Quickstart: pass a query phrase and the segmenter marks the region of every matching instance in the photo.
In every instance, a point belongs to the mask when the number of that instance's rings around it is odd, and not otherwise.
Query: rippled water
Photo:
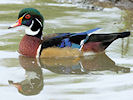
[[[119,39],[114,42],[106,49],[105,53],[101,53],[96,55],[92,55],[87,57],[75,58],[66,58],[58,59],[60,58],[42,59],[37,59],[24,57],[19,55],[17,51],[19,43],[24,34],[23,27],[18,28],[9,30],[7,28],[13,23],[17,20],[17,16],[20,9],[27,7],[33,7],[38,9],[45,17],[45,26],[44,33],[46,34],[60,32],[80,32],[97,27],[101,27],[100,33],[107,32],[117,32],[122,30],[126,31],[125,26],[127,21],[123,20],[122,14],[125,12],[116,8],[110,9],[104,9],[104,11],[89,11],[84,9],[78,8],[71,4],[59,4],[54,1],[44,0],[34,0],[26,2],[21,0],[14,2],[8,0],[4,0],[4,3],[0,1],[0,37],[0,63],[0,94],[1,100],[36,100],[34,99],[41,100],[43,99],[48,100],[97,100],[133,100],[132,92],[133,94],[133,52],[132,54],[133,46],[133,39],[131,35],[129,38]]]

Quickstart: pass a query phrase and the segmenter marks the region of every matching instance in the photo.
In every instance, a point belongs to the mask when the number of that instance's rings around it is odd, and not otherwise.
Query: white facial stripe
[[[39,23],[41,26],[42,28],[42,23],[36,18],[35,18]]]
[[[23,17],[28,13],[26,13],[21,17]]]
[[[32,31],[31,29],[32,25],[33,27],[34,21],[33,19],[32,22],[30,26],[28,27],[26,27],[25,32],[27,35],[32,35],[33,36],[38,34],[40,30],[39,28],[37,31]]]
[[[24,14],[23,15],[22,17],[23,17],[28,13],[26,13]]]

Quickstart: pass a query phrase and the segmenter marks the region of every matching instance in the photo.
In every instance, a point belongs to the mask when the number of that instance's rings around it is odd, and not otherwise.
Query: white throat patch
[[[39,28],[37,31],[32,31],[31,29],[32,25],[33,27],[34,21],[33,19],[32,22],[30,26],[28,27],[26,27],[25,32],[27,35],[33,35],[31,36],[37,35],[40,30]]]

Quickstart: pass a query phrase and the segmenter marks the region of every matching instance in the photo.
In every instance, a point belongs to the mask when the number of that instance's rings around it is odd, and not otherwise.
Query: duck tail
[[[118,33],[114,33],[102,34],[93,34],[89,36],[89,37],[85,42],[81,49],[86,52],[90,50],[91,51],[95,52],[99,52],[103,51],[115,40],[119,38],[124,38],[129,36],[130,34],[130,32],[122,32]]]
[[[117,38],[124,38],[130,36],[131,32],[130,34],[130,31],[125,32],[117,33],[112,33],[118,35]]]

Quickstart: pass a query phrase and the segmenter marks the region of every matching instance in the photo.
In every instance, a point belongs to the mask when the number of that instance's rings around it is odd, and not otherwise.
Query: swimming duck
[[[102,28],[97,28],[89,30],[84,32],[76,33],[56,33],[48,35],[45,35],[43,38],[43,32],[44,19],[42,15],[37,9],[31,8],[23,8],[19,13],[17,22],[9,27],[9,29],[12,28],[17,27],[22,25],[26,26],[25,33],[26,33],[22,39],[19,46],[19,53],[26,56],[33,57],[42,57],[40,58],[47,57],[75,57],[82,56],[87,52],[92,52],[96,53],[104,51],[113,41],[119,38],[121,38],[128,37],[130,34],[130,32],[111,33],[105,34],[92,34],[96,31],[101,29]]]

